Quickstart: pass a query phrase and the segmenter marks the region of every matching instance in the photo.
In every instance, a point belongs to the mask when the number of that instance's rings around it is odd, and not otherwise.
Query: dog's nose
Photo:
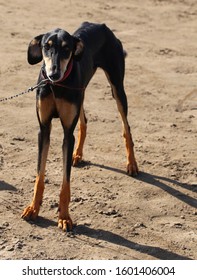
[[[59,79],[61,75],[60,76],[60,71],[58,71],[58,69],[56,65],[53,65],[51,69],[51,71],[48,77],[53,81],[55,81]]]
[[[53,81],[55,81],[59,79],[60,77],[60,76],[59,72],[54,72],[56,73],[51,73],[49,76],[49,78]]]

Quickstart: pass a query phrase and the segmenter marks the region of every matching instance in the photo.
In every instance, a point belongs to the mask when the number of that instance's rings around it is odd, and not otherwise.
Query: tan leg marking
[[[87,127],[85,119],[83,104],[81,107],[80,114],[79,127],[78,138],[78,142],[74,153],[73,154],[73,166],[77,166],[78,163],[82,160],[83,152],[83,148],[86,136]]]
[[[106,76],[111,86],[112,91],[117,104],[118,110],[121,116],[123,125],[123,135],[125,139],[126,148],[127,156],[127,173],[130,175],[137,175],[138,171],[139,173],[137,163],[135,159],[134,152],[133,146],[134,148],[134,146],[130,129],[128,122],[127,117],[124,112],[121,102],[119,101],[115,86],[111,83],[108,73],[105,71]]]
[[[37,175],[36,180],[34,187],[34,194],[33,199],[30,205],[24,209],[23,213],[22,214],[22,218],[28,220],[32,219],[35,220],[39,213],[40,207],[42,203],[44,188],[44,181],[45,173],[46,161],[49,147],[49,143],[46,143],[43,148],[41,162],[39,174]]]
[[[37,109],[40,120],[41,123],[44,124],[47,122],[50,116],[55,109],[55,102],[52,92],[50,95],[45,98],[41,99],[38,100],[37,105]]]
[[[25,219],[28,220],[33,219],[33,220],[38,216],[40,208],[40,206],[42,203],[44,188],[44,183],[45,171],[46,163],[49,147],[49,141],[46,142],[46,140],[42,143],[43,147],[41,153],[40,165],[36,179],[36,181],[34,187],[34,194],[33,199],[30,205],[24,209],[24,210],[21,216]],[[38,113],[40,120],[43,124],[49,120],[49,117],[52,112],[54,108],[54,103],[52,94],[46,98],[43,99],[38,101],[37,105]],[[51,130],[51,124],[49,129]]]
[[[60,194],[59,212],[58,225],[59,228],[63,229],[63,231],[65,231],[72,230],[73,224],[69,214],[70,193],[70,183],[63,180],[62,188]]]
[[[125,139],[126,150],[127,154],[127,173],[130,175],[137,175],[139,171],[138,170],[137,162],[136,162],[134,154],[134,150],[133,148],[134,146],[130,129],[127,118],[124,113],[123,108],[119,100],[118,101],[116,90],[114,86],[112,86],[113,92],[114,95],[116,100],[118,109],[120,114],[122,118],[123,126],[123,135]]]
[[[68,177],[68,172],[67,168],[71,163],[69,158],[68,160],[68,145],[70,145],[70,140],[68,135],[67,134],[67,129],[69,130],[73,124],[73,122],[76,117],[78,113],[76,105],[63,100],[58,100],[57,98],[56,103],[56,107],[64,129],[64,134],[63,155],[63,181],[61,190],[60,194],[59,207],[59,212],[58,227],[64,230],[65,231],[72,230],[72,228],[73,224],[69,214],[70,192],[70,180]]]
[[[40,177],[42,176],[37,176],[34,188],[34,196],[32,202],[29,206],[25,208],[21,216],[23,218],[26,220],[33,220],[37,218],[42,201],[44,189],[44,182],[43,178]]]
[[[46,162],[49,146],[49,144],[46,144],[43,149],[41,162],[40,171],[36,178],[36,181],[34,187],[34,194],[33,199],[30,205],[24,209],[24,210],[21,216],[23,218],[26,220],[35,220],[38,215],[40,208],[41,203],[42,205],[42,201],[44,189],[44,184],[45,170]]]
[[[57,111],[62,122],[64,128],[70,128],[72,124],[74,119],[77,115],[77,106],[74,104],[68,102],[61,99],[56,99],[56,105]]]

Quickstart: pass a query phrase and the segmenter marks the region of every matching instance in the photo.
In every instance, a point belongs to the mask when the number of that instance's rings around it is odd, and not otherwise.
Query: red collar
[[[64,74],[64,75],[61,80],[57,81],[57,83],[63,82],[70,74],[72,70],[73,66],[73,60],[71,59],[68,64],[67,69]],[[42,75],[43,75],[45,79],[49,79],[48,78],[44,69],[43,67],[42,71]],[[50,81],[50,82],[54,83],[51,81]],[[55,81],[54,84],[56,83]]]
[[[73,66],[73,60],[71,59],[68,64],[67,69],[64,74],[63,78],[62,79],[58,81],[58,83],[61,82],[63,82],[70,74],[72,70]]]

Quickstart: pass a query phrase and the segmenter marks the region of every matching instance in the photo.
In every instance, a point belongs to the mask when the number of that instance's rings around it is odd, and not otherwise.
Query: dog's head
[[[63,78],[68,66],[69,62],[72,58],[78,60],[81,58],[84,49],[84,45],[82,41],[75,37],[70,35],[69,33],[61,29],[56,29],[52,31],[35,37],[30,43],[28,49],[28,61],[31,65],[36,64],[44,60],[46,74],[49,79],[53,82],[58,82]]]

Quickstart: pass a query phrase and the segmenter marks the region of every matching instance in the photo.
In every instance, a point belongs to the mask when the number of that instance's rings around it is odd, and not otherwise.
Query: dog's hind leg
[[[135,157],[134,152],[134,144],[132,139],[132,135],[130,129],[130,128],[127,117],[127,101],[125,93],[123,87],[118,93],[118,90],[113,86],[112,85],[112,89],[114,97],[116,100],[118,109],[122,119],[123,125],[123,135],[125,139],[125,142],[127,154],[127,173],[132,176],[137,175],[138,173],[138,168]]]
[[[82,160],[83,152],[83,148],[86,136],[87,126],[87,121],[84,110],[83,105],[81,107],[80,114],[79,125],[78,138],[78,142],[75,150],[73,154],[73,166],[77,166],[80,161]]]
[[[120,75],[116,75],[116,78],[114,78],[114,71],[113,74],[110,74],[110,71],[105,71],[106,76],[111,86],[113,96],[116,101],[118,110],[121,116],[123,125],[123,135],[125,139],[126,150],[127,154],[127,173],[132,176],[134,176],[138,174],[138,168],[134,153],[134,146],[131,133],[130,128],[127,117],[128,110],[128,106],[127,99],[124,88],[122,79],[120,79]]]

